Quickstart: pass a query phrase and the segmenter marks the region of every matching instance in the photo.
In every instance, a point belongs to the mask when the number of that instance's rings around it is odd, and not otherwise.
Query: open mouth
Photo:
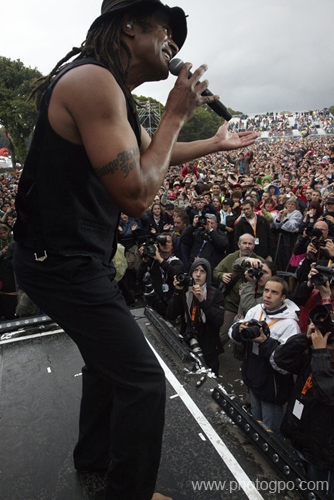
[[[172,59],[172,56],[170,52],[165,50],[162,51],[165,57],[168,62]]]

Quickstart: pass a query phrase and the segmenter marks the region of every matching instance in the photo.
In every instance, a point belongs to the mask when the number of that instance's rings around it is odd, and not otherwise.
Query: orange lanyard
[[[252,230],[253,228],[254,235],[256,238],[256,224],[257,218],[255,214],[254,219],[254,225],[251,224]]]
[[[313,386],[312,378],[312,374],[310,374],[305,383],[301,392],[302,395],[306,395],[306,394]]]
[[[276,319],[272,321],[269,323],[268,324],[269,329],[273,324],[274,324],[280,320],[282,318],[277,318],[279,319]],[[259,321],[261,321],[262,320],[263,312],[262,310],[260,314]]]
[[[192,322],[194,322],[196,318],[197,309],[197,305],[194,305],[193,303],[191,313],[191,318]]]

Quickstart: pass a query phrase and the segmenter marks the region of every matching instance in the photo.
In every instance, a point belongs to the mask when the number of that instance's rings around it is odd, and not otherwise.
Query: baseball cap
[[[233,200],[229,198],[225,198],[222,203],[223,205],[225,204],[229,204],[227,205],[233,206],[234,204]]]
[[[170,202],[167,202],[164,207],[166,211],[167,210],[173,210],[174,208],[174,204]]]
[[[148,12],[152,11],[152,13],[159,8],[159,9],[163,9],[169,18],[169,22],[173,35],[173,39],[180,50],[187,36],[187,25],[185,12],[179,7],[170,7],[164,4],[159,0],[104,0],[101,7],[101,14],[93,23],[89,29],[90,31],[97,26],[100,22],[105,20],[108,16],[111,17],[113,13],[118,13],[122,11],[127,11],[131,12],[132,7],[146,7]]]

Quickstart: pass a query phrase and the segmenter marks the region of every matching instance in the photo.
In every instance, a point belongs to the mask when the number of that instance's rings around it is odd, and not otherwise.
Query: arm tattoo
[[[102,177],[110,173],[113,173],[120,170],[124,173],[124,178],[126,178],[131,170],[135,168],[138,162],[139,154],[139,148],[134,148],[129,150],[124,151],[118,154],[116,158],[107,164],[99,168],[94,168],[95,172],[98,177]]]

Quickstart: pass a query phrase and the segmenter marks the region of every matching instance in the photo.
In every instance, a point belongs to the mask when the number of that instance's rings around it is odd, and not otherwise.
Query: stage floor
[[[0,344],[0,500],[99,500],[104,498],[104,488],[105,480],[103,476],[77,474],[73,467],[72,451],[77,439],[79,406],[81,391],[81,379],[82,359],[75,345],[64,332]],[[235,499],[278,500],[283,495],[257,490],[252,483],[257,480],[274,481],[279,480],[273,468],[229,419],[225,415],[212,398],[212,390],[217,384],[217,379],[207,379],[200,388],[195,387],[200,375],[188,374],[193,364],[183,363],[168,346],[144,314],[144,309],[133,309],[132,313],[141,327],[147,339],[157,354],[165,370],[168,390],[164,440],[162,460],[156,489],[176,500],[217,500],[231,496]],[[229,345],[222,357],[222,378],[218,381],[229,391],[243,398],[245,391],[240,379],[239,362],[233,358]],[[285,498],[300,498],[291,492]],[[244,485],[244,490],[238,486],[238,482]]]

